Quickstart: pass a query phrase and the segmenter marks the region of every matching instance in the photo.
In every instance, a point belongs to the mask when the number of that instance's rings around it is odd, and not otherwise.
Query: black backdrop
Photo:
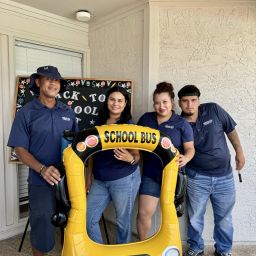
[[[79,129],[84,129],[92,127],[96,122],[98,113],[100,108],[103,104],[105,100],[105,96],[107,92],[111,87],[116,86],[120,86],[126,89],[131,97],[132,89],[132,81],[128,80],[105,80],[86,78],[65,78],[68,82],[68,89],[65,93],[60,93],[57,98],[72,108],[75,112],[78,123]],[[33,98],[33,93],[29,89],[29,77],[25,76],[17,76],[16,92],[15,109],[15,113],[23,106]]]

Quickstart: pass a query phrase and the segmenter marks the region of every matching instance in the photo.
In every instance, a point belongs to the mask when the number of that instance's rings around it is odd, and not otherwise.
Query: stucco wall
[[[237,201],[233,215],[235,232],[234,241],[245,242],[256,242],[256,173],[255,169],[256,159],[255,155],[256,141],[255,119],[256,99],[256,1],[255,5],[235,6],[231,3],[229,6],[219,7],[171,7],[159,8],[159,62],[158,77],[159,81],[166,80],[173,83],[176,93],[184,84],[196,84],[202,92],[201,101],[206,102],[214,101],[218,103],[231,114],[237,123],[237,127],[246,157],[246,163],[243,173],[243,183],[238,183],[237,173],[234,171],[237,191]],[[210,207],[208,207],[206,216],[204,237],[208,241],[212,239],[213,221]],[[234,152],[230,146],[232,153],[232,165],[235,167]],[[183,233],[185,239],[184,228],[184,218],[181,222]]]
[[[90,27],[89,42],[91,57],[91,76],[99,78],[124,79],[130,79],[134,81],[133,100],[133,115],[135,119],[139,116],[142,102],[141,100],[142,92],[142,80],[143,58],[143,10],[139,10],[125,16],[121,16],[115,19],[99,25]]]

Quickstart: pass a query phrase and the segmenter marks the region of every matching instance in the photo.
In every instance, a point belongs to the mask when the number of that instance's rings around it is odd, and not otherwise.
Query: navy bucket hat
[[[62,92],[66,91],[67,87],[67,81],[64,79],[62,77],[59,72],[57,68],[53,66],[42,66],[44,67],[40,67],[37,69],[37,73],[33,73],[30,77],[30,89],[34,94],[39,95],[39,88],[36,84],[35,81],[38,77],[43,76],[54,79],[59,79],[61,85],[60,92]]]

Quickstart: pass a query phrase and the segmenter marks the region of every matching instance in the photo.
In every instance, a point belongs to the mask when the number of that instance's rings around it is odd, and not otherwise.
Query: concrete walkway
[[[27,232],[21,252],[19,254],[18,250],[20,243],[22,235],[10,238],[6,240],[0,241],[0,256],[28,256],[32,255],[29,238],[29,232]],[[256,256],[256,244],[254,245],[236,245],[233,247],[233,251],[232,256]],[[61,249],[60,234],[59,229],[57,229],[56,236],[56,245],[53,251],[52,252],[47,254],[47,256],[60,256],[61,254]],[[114,243],[114,236],[113,238],[114,230],[114,225],[111,223],[107,222],[107,226],[110,243]],[[214,250],[213,246],[206,246],[205,255],[206,256],[213,256],[214,254]],[[137,240],[135,236],[134,235],[133,240],[135,241]],[[104,232],[102,228],[102,232],[102,233],[104,237],[105,232]],[[112,256],[110,255],[101,255],[104,256]],[[104,239],[106,240],[105,236]]]
[[[28,256],[32,255],[32,254],[29,241],[29,232],[28,232],[25,239],[22,249],[21,253],[18,253],[18,250],[21,239],[21,236],[12,237],[12,238],[6,240],[0,241],[0,256]],[[235,245],[233,249],[233,253],[232,256],[256,256],[256,245],[254,246],[251,245],[245,246],[246,245],[240,246]],[[61,255],[61,250],[60,239],[58,235],[56,238],[56,245],[54,249],[51,253],[47,254],[49,256],[57,256]],[[212,246],[206,246],[205,256],[213,256],[214,254],[214,250]],[[105,255],[107,256],[111,256],[112,255]]]

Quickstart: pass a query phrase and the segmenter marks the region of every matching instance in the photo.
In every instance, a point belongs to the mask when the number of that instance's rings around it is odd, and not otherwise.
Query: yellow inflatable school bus
[[[174,147],[170,138],[162,134],[157,130],[146,127],[126,124],[128,125],[105,125],[86,130],[76,133],[72,145],[64,150],[64,164],[66,173],[69,197],[71,204],[67,225],[64,232],[64,243],[62,252],[62,256],[177,256],[182,255],[182,250],[178,220],[174,203],[174,198],[177,178],[178,168],[176,160],[178,152]],[[162,216],[160,229],[156,234],[147,240],[128,244],[108,245],[98,244],[91,240],[87,234],[86,227],[86,198],[84,170],[84,162],[89,156],[98,151],[103,150],[113,149],[119,147],[149,151],[158,155],[162,161],[164,167],[161,194],[160,199]]]

